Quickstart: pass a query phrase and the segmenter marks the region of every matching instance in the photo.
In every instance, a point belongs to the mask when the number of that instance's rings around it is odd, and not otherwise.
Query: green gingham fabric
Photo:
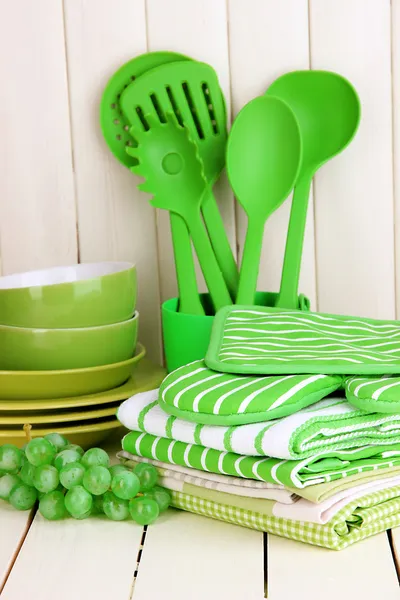
[[[316,455],[300,461],[293,461],[240,455],[232,452],[224,452],[198,445],[181,442],[136,431],[131,431],[122,440],[122,449],[131,454],[154,459],[164,462],[221,474],[281,484],[287,487],[301,488],[338,479],[359,473],[381,469],[400,465],[400,445],[388,446],[383,450],[373,446],[337,452],[332,456],[326,455],[322,456]]]
[[[386,530],[400,525],[400,486],[374,493],[354,501],[338,512],[328,524],[321,525],[263,515],[255,512],[200,498],[180,492],[171,492],[173,506],[180,509],[226,522],[288,538],[294,540],[334,550],[341,550],[361,540]]]
[[[396,414],[400,413],[400,377],[394,377],[384,376],[382,377],[350,377],[345,380],[344,384],[346,397],[350,403],[356,407],[365,411],[373,411],[381,413],[387,413]]]
[[[197,360],[172,372],[165,378],[160,387],[159,400],[160,406],[167,412],[186,420],[206,424],[224,425],[245,424],[272,420],[292,414],[320,400],[342,386],[342,377],[338,375],[315,374],[308,375],[268,376],[238,376],[227,373],[217,373],[207,368],[203,360]]]
[[[205,359],[206,365],[215,371],[236,374],[285,374],[318,373],[379,375],[400,373],[400,322],[376,320],[358,317],[340,316],[280,309],[269,307],[241,306],[234,305],[222,308],[217,314],[213,326],[211,340]]]

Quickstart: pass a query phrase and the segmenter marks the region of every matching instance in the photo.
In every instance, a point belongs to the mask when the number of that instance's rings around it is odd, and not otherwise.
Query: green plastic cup
[[[205,357],[210,340],[214,316],[210,315],[212,309],[209,294],[201,294],[201,299],[206,312],[206,316],[192,315],[178,312],[178,298],[169,299],[162,304],[162,323],[165,357],[168,373],[186,364]],[[269,292],[256,292],[256,305],[263,306],[274,306],[278,294]],[[308,298],[301,294],[298,300],[299,310],[309,311],[310,305]]]

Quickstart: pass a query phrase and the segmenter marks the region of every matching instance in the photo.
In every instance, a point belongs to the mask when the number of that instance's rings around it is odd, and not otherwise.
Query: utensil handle
[[[180,215],[170,212],[170,223],[174,253],[176,273],[179,295],[179,312],[187,314],[198,315],[205,315],[204,309],[201,303],[198,291],[191,242],[188,229],[184,220]]]
[[[295,184],[293,196],[286,242],[284,260],[279,294],[275,306],[283,308],[298,308],[298,289],[302,255],[304,237],[308,206],[308,201],[312,178],[310,175],[305,175]]]
[[[245,304],[252,305],[254,304],[258,278],[260,258],[261,254],[263,239],[265,221],[262,219],[249,219],[247,229],[242,261],[240,271],[238,292],[236,300],[236,304]]]
[[[204,220],[217,261],[226,283],[229,291],[232,298],[235,298],[237,293],[239,276],[238,269],[231,247],[228,240],[221,215],[215,198],[211,189],[205,196],[201,208]]]
[[[216,311],[225,306],[232,304],[232,301],[228,289],[213,251],[211,243],[201,218],[200,211],[198,211],[198,218],[191,218],[187,223],[199,261],[214,307]]]

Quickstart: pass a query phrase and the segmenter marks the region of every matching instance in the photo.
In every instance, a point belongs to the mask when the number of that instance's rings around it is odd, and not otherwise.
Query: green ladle
[[[212,192],[212,186],[218,178],[225,164],[225,157],[227,134],[227,120],[225,104],[216,73],[210,65],[195,61],[183,61],[168,64],[148,72],[130,85],[121,95],[120,104],[123,112],[128,121],[139,130],[147,127],[145,115],[153,115],[161,122],[165,122],[165,115],[168,111],[174,114],[180,124],[187,127],[193,140],[197,145],[199,154],[204,166],[205,175],[208,185],[208,190],[204,197],[201,209],[213,249],[218,263],[232,298],[237,294],[238,271],[217,204]]]
[[[296,71],[284,75],[276,80],[266,92],[267,96],[281,99],[289,105],[296,117],[300,127],[303,145],[303,158],[298,178],[294,190],[287,237],[280,289],[275,306],[287,308],[298,308],[298,287],[309,194],[312,179],[316,171],[326,162],[341,152],[352,140],[357,130],[360,118],[360,103],[356,91],[346,79],[338,74],[326,71]]]
[[[225,306],[231,304],[231,299],[225,282],[214,254],[208,234],[201,217],[200,209],[204,195],[208,189],[203,164],[199,156],[197,146],[191,137],[189,130],[178,123],[175,114],[166,113],[164,123],[152,114],[143,114],[148,129],[132,126],[130,131],[137,143],[137,148],[127,148],[129,155],[136,158],[139,162],[138,166],[132,167],[132,171],[146,180],[138,188],[153,195],[151,203],[154,207],[175,213],[183,218],[188,228],[216,311]]]
[[[171,62],[191,60],[183,55],[170,52],[153,52],[141,55],[125,63],[110,79],[103,93],[100,110],[100,121],[103,134],[109,148],[116,158],[125,166],[130,168],[138,164],[136,158],[132,157],[126,152],[126,148],[133,147],[135,143],[129,131],[130,125],[121,110],[119,100],[122,93],[131,83],[148,71]],[[198,291],[190,237],[186,225],[180,216],[171,213],[170,222],[179,295],[179,311],[187,314],[204,315],[205,311],[201,303]]]
[[[302,147],[299,126],[293,113],[285,103],[276,98],[264,96],[250,101],[239,113],[233,124],[228,140],[226,164],[229,179],[234,192],[248,217],[248,224],[240,272],[236,304],[254,304],[265,223],[270,215],[282,204],[294,186],[300,166]]]

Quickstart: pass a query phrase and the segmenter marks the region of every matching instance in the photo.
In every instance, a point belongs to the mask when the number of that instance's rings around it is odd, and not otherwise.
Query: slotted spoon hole
[[[118,119],[114,119],[113,123],[116,125],[120,125],[120,120]]]
[[[206,104],[209,115],[213,130],[214,134],[219,134],[218,124],[216,120],[215,113],[213,106],[213,103],[210,91],[207,84],[203,83],[201,87]]]
[[[154,93],[150,95],[150,99],[154,108],[155,111],[161,123],[166,123],[166,118],[156,95]]]
[[[140,106],[137,106],[136,108],[136,112],[141,123],[145,131],[149,131],[150,128],[148,124],[142,109]]]
[[[113,103],[110,105],[111,109],[116,109],[117,107],[116,103]]]
[[[201,124],[198,117],[197,112],[194,107],[194,104],[191,92],[189,88],[188,82],[182,82],[182,88],[194,122],[198,135],[199,139],[204,139],[204,133],[202,129]]]
[[[172,90],[170,86],[166,86],[165,89],[169,99],[172,108],[175,115],[180,126],[183,127],[183,121],[182,116],[175,99]]]
[[[130,125],[125,125],[124,128],[125,131],[128,132],[129,132],[130,127],[128,126]]]

